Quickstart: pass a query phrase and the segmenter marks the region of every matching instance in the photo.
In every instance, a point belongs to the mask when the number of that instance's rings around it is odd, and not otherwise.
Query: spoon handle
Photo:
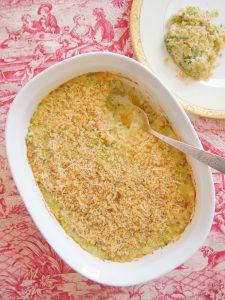
[[[190,145],[183,142],[178,141],[171,138],[163,135],[159,133],[152,129],[150,129],[150,133],[152,134],[161,140],[167,143],[190,156],[215,169],[223,173],[225,173],[225,158],[219,156],[214,154],[209,153],[203,150],[202,150]]]

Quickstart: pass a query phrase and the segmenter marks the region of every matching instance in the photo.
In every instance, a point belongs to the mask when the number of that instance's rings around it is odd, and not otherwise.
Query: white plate
[[[107,53],[90,53],[65,60],[50,67],[35,77],[19,92],[11,106],[6,123],[6,145],[8,158],[11,170],[18,189],[30,214],[44,236],[49,243],[68,265],[85,276],[100,283],[117,286],[128,286],[144,282],[155,278],[171,270],[181,264],[191,256],[201,245],[209,232],[212,223],[214,212],[214,188],[209,168],[197,161],[190,159],[193,169],[197,192],[197,202],[196,209],[193,219],[179,240],[151,254],[131,262],[119,263],[103,261],[85,251],[71,238],[65,232],[47,208],[40,191],[35,182],[32,171],[27,159],[27,152],[25,140],[29,123],[35,109],[42,98],[65,81],[84,73],[102,71],[110,71],[122,74],[138,83],[141,88],[154,96],[155,103],[162,107],[178,135],[185,141],[193,145],[201,148],[201,144],[191,123],[181,107],[163,85],[149,70],[139,63],[124,56]]]
[[[225,118],[225,49],[222,56],[218,58],[218,64],[209,80],[205,81],[197,81],[190,78],[180,79],[178,75],[179,70],[167,53],[163,42],[165,34],[167,30],[168,22],[169,18],[180,9],[188,5],[197,6],[201,8],[210,10],[217,9],[220,15],[214,19],[215,24],[225,24],[225,6],[223,0],[195,0],[191,1],[181,0],[142,0],[134,0],[132,9],[131,20],[131,26],[132,40],[136,54],[138,59],[143,62],[147,61],[150,68],[176,96],[182,103],[187,110],[197,114],[219,118]],[[137,26],[140,31],[140,39],[137,38],[138,32]],[[169,62],[165,63],[165,58],[169,58]],[[140,15],[137,11],[140,10]]]

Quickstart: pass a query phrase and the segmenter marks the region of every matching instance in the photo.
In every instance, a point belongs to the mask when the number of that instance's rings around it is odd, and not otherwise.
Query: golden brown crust
[[[178,238],[190,221],[194,210],[195,193],[191,176],[191,170],[183,154],[167,145],[140,129],[132,131],[117,124],[113,119],[113,114],[109,110],[107,100],[111,91],[118,92],[119,88],[123,89],[116,76],[108,73],[99,73],[80,76],[66,83],[51,93],[41,102],[32,119],[27,137],[28,157],[36,180],[41,188],[47,202],[53,212],[66,231],[83,247],[93,253],[103,258],[118,261],[127,261],[151,252],[156,249]],[[169,129],[169,124],[164,117],[158,118],[156,113],[147,109],[153,127]],[[131,95],[132,89],[129,96],[136,102],[141,102],[137,95]],[[182,191],[183,187],[190,187],[190,194]]]

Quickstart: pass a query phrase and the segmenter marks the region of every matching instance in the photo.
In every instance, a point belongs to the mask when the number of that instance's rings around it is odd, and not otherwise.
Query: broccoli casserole
[[[203,79],[205,80],[209,78],[215,65],[217,57],[224,45],[225,39],[225,31],[223,26],[218,26],[212,23],[212,18],[218,14],[217,11],[205,11],[193,6],[189,6],[180,10],[174,15],[171,18],[169,22],[169,29],[165,37],[165,43],[167,50],[176,64],[181,68],[183,72],[197,80]]]
[[[125,113],[121,121],[117,118],[115,113],[117,104],[114,100],[122,97],[129,98],[132,103],[142,108],[147,114],[152,128],[172,137],[176,136],[165,116],[151,107],[148,101],[133,83],[119,75],[104,72],[81,75],[63,84],[46,96],[39,104],[31,119],[26,139],[27,147],[27,155],[36,181],[50,210],[67,233],[84,249],[102,259],[122,262],[132,260],[150,253],[178,239],[187,226],[191,221],[195,207],[195,189],[192,177],[192,171],[184,154],[166,144],[142,129],[134,126],[130,126],[131,121]]]

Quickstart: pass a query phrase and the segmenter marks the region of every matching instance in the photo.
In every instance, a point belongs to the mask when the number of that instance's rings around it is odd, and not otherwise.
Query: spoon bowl
[[[183,142],[174,139],[164,135],[152,129],[150,125],[148,117],[144,110],[134,104],[130,101],[126,101],[121,100],[116,100],[117,104],[118,104],[119,110],[116,111],[123,125],[130,127],[135,127],[144,130],[158,138],[164,142],[183,152],[188,155],[209,166],[225,174],[225,158],[205,151],[193,146]],[[125,122],[124,120],[129,120],[129,122]]]

